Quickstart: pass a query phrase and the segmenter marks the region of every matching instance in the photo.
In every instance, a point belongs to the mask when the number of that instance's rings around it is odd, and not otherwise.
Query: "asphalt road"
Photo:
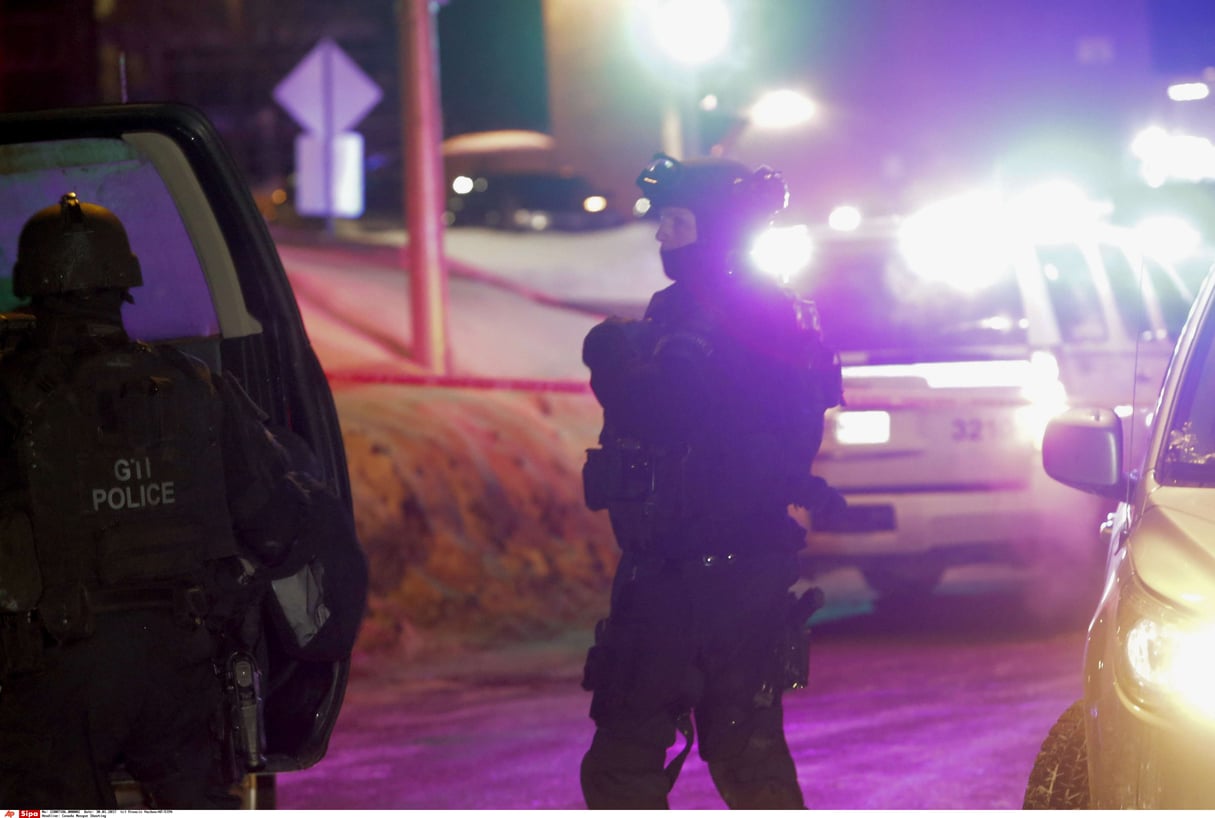
[[[1028,624],[1013,596],[983,582],[952,580],[922,605],[895,611],[874,610],[854,580],[842,572],[823,583],[830,604],[814,629],[810,686],[786,697],[787,731],[809,807],[819,809],[1018,809],[1037,749],[1056,718],[1079,693],[1084,623],[1079,616],[1053,627]],[[578,687],[588,634],[573,633],[557,643],[515,646],[501,652],[450,658],[435,664],[379,663],[356,667],[326,759],[311,770],[279,776],[278,807],[296,809],[582,809],[577,767],[593,731],[587,712],[590,696]],[[693,752],[671,797],[672,807],[692,809],[722,808],[703,764]]]

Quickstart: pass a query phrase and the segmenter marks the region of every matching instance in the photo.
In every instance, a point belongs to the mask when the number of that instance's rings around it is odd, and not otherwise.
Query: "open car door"
[[[307,337],[294,296],[272,240],[244,182],[211,123],[196,109],[173,104],[133,104],[0,115],[0,312],[22,305],[13,295],[11,277],[21,227],[35,211],[56,203],[66,191],[111,209],[124,224],[145,278],[124,316],[130,336],[147,342],[175,344],[217,370],[231,371],[275,424],[291,429],[310,444],[328,481],[351,509],[346,460],[332,394]],[[267,628],[268,667],[263,668],[267,761],[265,774],[307,768],[323,758],[345,691],[349,661],[311,662],[288,658]]]

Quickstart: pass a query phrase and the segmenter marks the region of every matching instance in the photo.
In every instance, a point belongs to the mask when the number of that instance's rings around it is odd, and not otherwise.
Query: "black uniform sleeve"
[[[651,321],[612,317],[593,327],[583,342],[583,361],[590,370],[590,384],[593,392],[604,410],[605,420],[604,434],[649,439],[657,416],[654,401],[658,373],[652,358],[655,329]]]
[[[228,506],[239,545],[266,565],[274,566],[289,558],[291,549],[307,516],[310,492],[318,487],[307,474],[295,470],[289,453],[267,426],[265,414],[248,396],[234,377],[226,373],[215,379],[223,407],[222,440]]]

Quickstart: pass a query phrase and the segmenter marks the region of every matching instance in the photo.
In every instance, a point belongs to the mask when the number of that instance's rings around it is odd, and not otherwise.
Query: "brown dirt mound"
[[[398,651],[414,654],[452,644],[469,645],[543,638],[574,628],[586,628],[606,613],[608,589],[618,555],[606,514],[590,512],[583,503],[580,473],[586,447],[594,445],[601,418],[598,405],[590,394],[533,393],[385,385],[341,389],[335,395],[348,457],[357,529],[370,565],[371,595],[358,649],[365,652]]]

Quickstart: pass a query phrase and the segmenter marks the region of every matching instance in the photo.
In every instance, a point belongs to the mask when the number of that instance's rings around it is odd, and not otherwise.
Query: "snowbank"
[[[340,378],[334,392],[347,451],[358,532],[370,562],[371,600],[358,645],[363,654],[397,652],[413,656],[493,643],[530,641],[588,629],[606,613],[610,581],[618,556],[606,513],[586,510],[582,496],[581,469],[587,447],[594,446],[603,415],[591,394],[394,385],[342,385]],[[587,307],[643,306],[653,291],[665,285],[650,224],[634,224],[614,230],[580,234],[517,234],[475,229],[447,230],[446,249],[452,270],[449,298],[454,374],[586,383],[588,373],[581,361],[581,339],[602,316]],[[279,248],[314,348],[327,372],[417,373],[409,354],[412,341],[407,282],[399,267],[403,231],[384,226],[372,229],[358,222],[339,222],[336,237],[280,234]]]
[[[410,656],[435,653],[451,647],[546,638],[571,629],[586,629],[606,613],[608,589],[618,554],[605,513],[590,513],[583,504],[580,473],[585,448],[593,444],[602,415],[590,394],[558,394],[376,385],[339,389],[335,395],[348,454],[357,528],[370,563],[371,593],[369,611],[359,638],[359,650],[370,652],[399,651]]]

